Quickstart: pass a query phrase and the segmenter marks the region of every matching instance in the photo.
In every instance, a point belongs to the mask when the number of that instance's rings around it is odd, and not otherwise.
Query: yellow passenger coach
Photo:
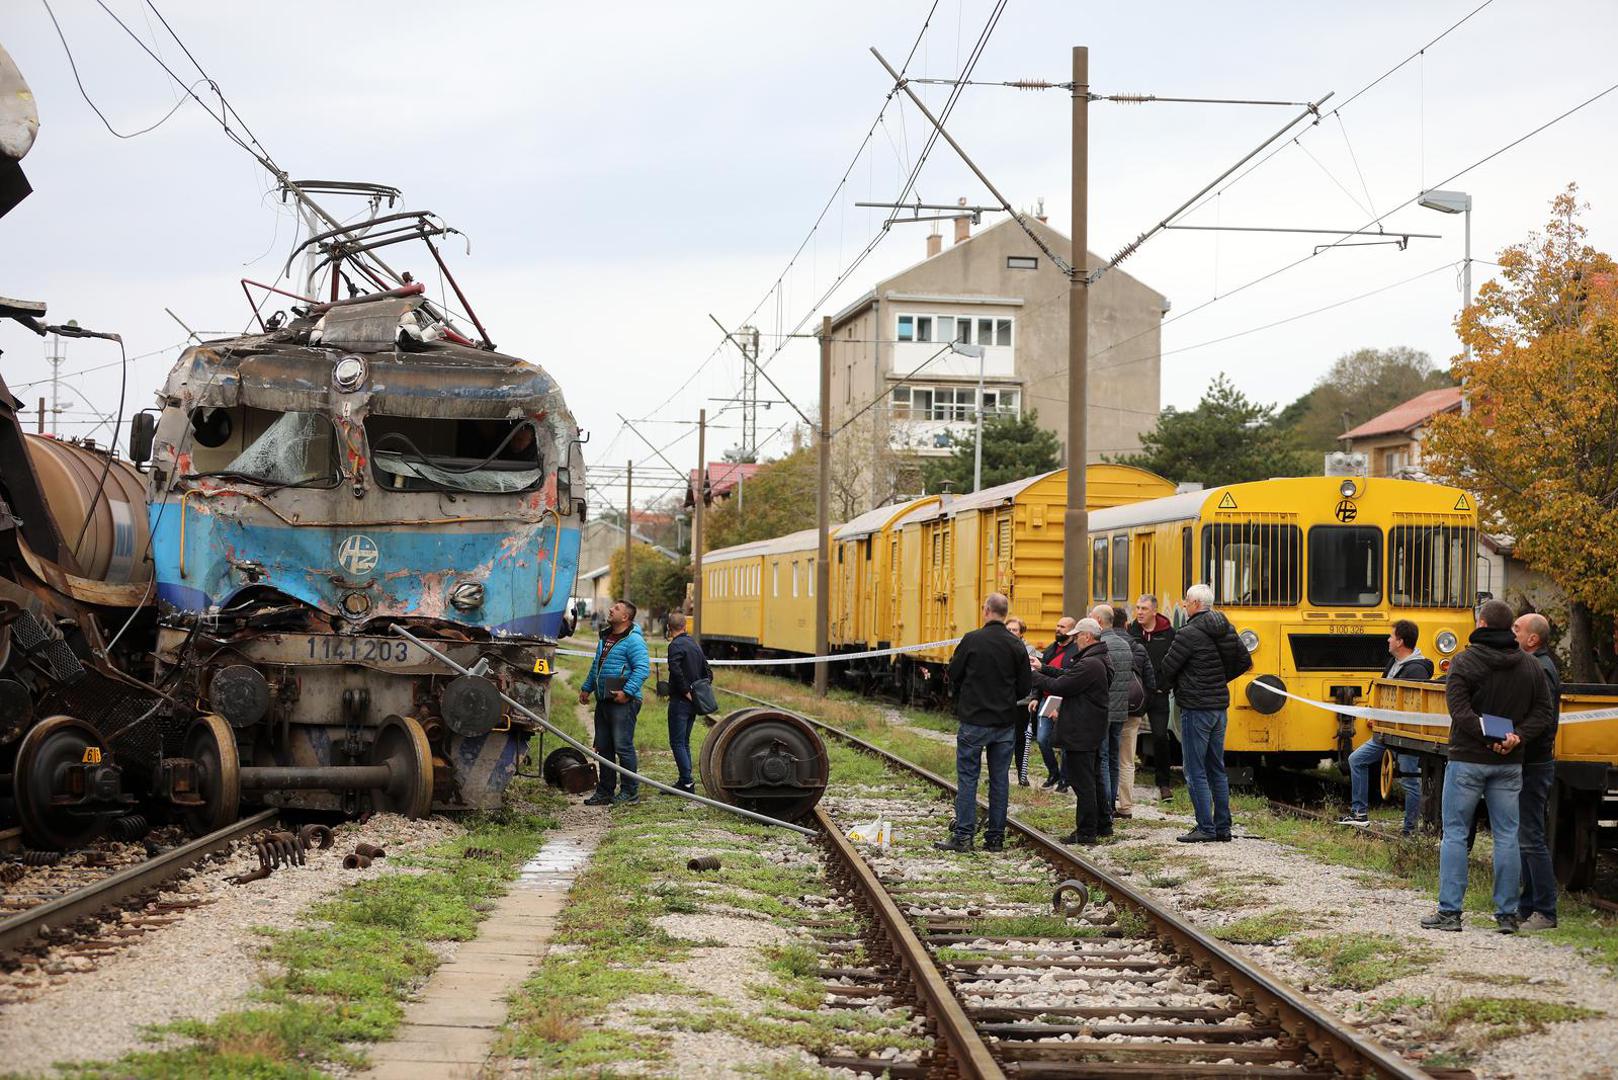
[[[1347,705],[1362,701],[1389,659],[1388,640],[1394,621],[1408,618],[1419,627],[1419,646],[1442,674],[1474,625],[1478,525],[1471,496],[1457,488],[1392,478],[1300,477],[1216,487],[1096,512],[1090,518],[1093,598],[1127,605],[1142,593],[1155,594],[1177,624],[1184,618],[1178,603],[1193,582],[1206,582],[1252,655],[1253,669],[1233,684],[1226,740],[1227,754],[1251,764],[1311,767],[1326,755],[1344,756],[1368,734],[1363,722],[1271,692],[1267,685],[1316,702]]]

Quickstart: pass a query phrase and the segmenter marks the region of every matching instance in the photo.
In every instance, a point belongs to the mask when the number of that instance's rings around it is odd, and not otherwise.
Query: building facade
[[[950,453],[954,440],[971,440],[976,415],[979,359],[949,351],[950,341],[982,346],[984,417],[1038,412],[1040,426],[1054,432],[1066,451],[1069,280],[1013,219],[1008,218],[972,236],[965,216],[955,220],[955,242],[945,250],[940,236],[928,237],[928,258],[884,280],[833,319],[831,425],[834,429],[878,399],[882,402],[868,412],[870,430],[854,433],[873,448],[871,504],[919,490],[919,460]],[[1169,305],[1164,297],[1124,272],[1113,269],[1090,287],[1088,461],[1139,450],[1141,434],[1155,426],[1160,404],[1160,325]],[[1027,219],[1044,243],[1066,260],[1072,241],[1038,219]],[[1092,252],[1091,267],[1102,262]]]

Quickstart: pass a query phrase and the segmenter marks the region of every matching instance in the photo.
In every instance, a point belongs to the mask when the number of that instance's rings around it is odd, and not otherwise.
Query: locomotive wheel
[[[703,749],[707,767],[704,782],[710,796],[727,803],[789,821],[806,814],[817,804],[825,787],[829,765],[825,747],[810,724],[792,715],[766,709],[750,709],[730,715],[710,732]]]
[[[721,798],[721,775],[714,757],[715,747],[719,745],[722,733],[739,720],[761,710],[756,707],[746,707],[727,714],[713,724],[699,751],[698,766],[698,776],[701,780],[704,791],[712,798]]]
[[[79,814],[51,805],[58,789],[57,773],[69,766],[83,762],[87,750],[104,751],[101,735],[90,725],[73,717],[60,715],[47,718],[30,729],[18,744],[15,760],[13,783],[17,817],[29,846],[43,850],[67,850],[80,846],[102,833],[112,814]]]
[[[372,805],[376,811],[396,813],[412,818],[425,817],[431,810],[434,776],[431,749],[424,730],[416,719],[396,716],[388,716],[379,728],[371,749],[370,764],[388,764],[392,774],[388,786],[371,790]]]
[[[188,730],[183,745],[183,755],[196,763],[197,792],[203,801],[201,805],[185,808],[183,818],[187,828],[194,836],[202,836],[225,827],[238,819],[241,797],[240,765],[235,735],[228,722],[218,715],[208,714],[195,721]]]
[[[1385,801],[1390,798],[1397,778],[1397,760],[1393,752],[1385,749],[1380,759],[1379,780],[1379,790],[1381,798]]]

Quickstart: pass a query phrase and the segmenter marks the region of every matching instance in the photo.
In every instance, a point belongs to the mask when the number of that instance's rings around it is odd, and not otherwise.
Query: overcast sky
[[[662,465],[616,415],[632,418],[682,468],[696,462],[688,420],[736,391],[741,365],[707,316],[761,327],[767,356],[801,319],[874,232],[881,219],[852,203],[893,199],[925,139],[925,120],[897,99],[780,289],[771,289],[837,185],[892,85],[867,48],[900,63],[933,5],[927,0],[880,3],[323,3],[155,2],[275,158],[295,177],[386,181],[468,234],[472,256],[452,241],[456,272],[501,348],[546,366],[590,435],[589,461]],[[37,192],[0,223],[0,294],[49,301],[51,318],[122,332],[130,348],[129,407],[148,404],[184,337],[165,306],[198,330],[240,332],[250,315],[237,280],[279,275],[296,227],[262,170],[193,104],[147,135],[114,139],[83,100],[42,3],[9,0],[0,5],[0,38],[36,92],[42,128],[25,168]],[[1618,6],[1602,0],[1498,0],[1185,220],[1189,223],[1356,229],[1611,85]],[[1445,363],[1456,350],[1451,324],[1460,299],[1461,220],[1411,206],[1388,217],[1386,228],[1443,234],[1441,239],[1331,251],[1243,292],[1237,287],[1311,253],[1319,236],[1173,232],[1157,236],[1123,266],[1173,303],[1163,334],[1162,405],[1191,406],[1219,371],[1255,398],[1284,404],[1308,389],[1335,357],[1359,347],[1410,345]],[[1012,0],[984,51],[977,79],[1068,78],[1071,45],[1088,44],[1095,91],[1315,100],[1334,90],[1327,113],[1476,8],[1480,0],[1335,5],[1189,2],[1126,5]],[[1108,256],[1279,129],[1295,108],[1094,103],[1091,128],[1090,248]],[[1581,184],[1593,242],[1618,249],[1618,92],[1447,184],[1475,197],[1473,257],[1486,260],[1545,221],[1549,200],[1570,180]],[[949,128],[1015,205],[1045,201],[1053,226],[1069,230],[1069,100],[1066,94],[974,86],[963,95]],[[120,132],[150,126],[174,105],[178,88],[92,0],[52,0],[89,95]],[[959,72],[993,5],[987,0],[940,0],[909,72],[947,78]],[[927,226],[896,226],[823,310],[832,312],[881,277],[922,257]],[[42,342],[9,322],[0,328],[5,379],[28,401],[48,388]],[[117,367],[73,377],[62,431],[83,432],[118,403]],[[924,165],[918,191],[927,202],[990,197],[942,143]],[[769,366],[785,391],[809,411],[817,390],[814,344],[795,340]],[[187,79],[199,77],[141,0],[107,0],[137,35]],[[67,371],[117,360],[107,343],[69,342]],[[1383,292],[1233,340],[1206,343],[1385,288]],[[762,414],[761,432],[775,431],[791,414],[782,405]],[[712,458],[738,434],[715,430]]]

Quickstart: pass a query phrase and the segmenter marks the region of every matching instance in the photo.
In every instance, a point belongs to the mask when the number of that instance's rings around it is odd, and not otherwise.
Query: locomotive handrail
[[[552,551],[550,580],[540,600],[541,608],[550,602],[554,594],[558,567],[560,559],[560,551],[563,526],[560,514],[553,508],[547,507],[541,517],[541,527],[542,529],[545,514],[552,516],[556,522],[556,536]]]

